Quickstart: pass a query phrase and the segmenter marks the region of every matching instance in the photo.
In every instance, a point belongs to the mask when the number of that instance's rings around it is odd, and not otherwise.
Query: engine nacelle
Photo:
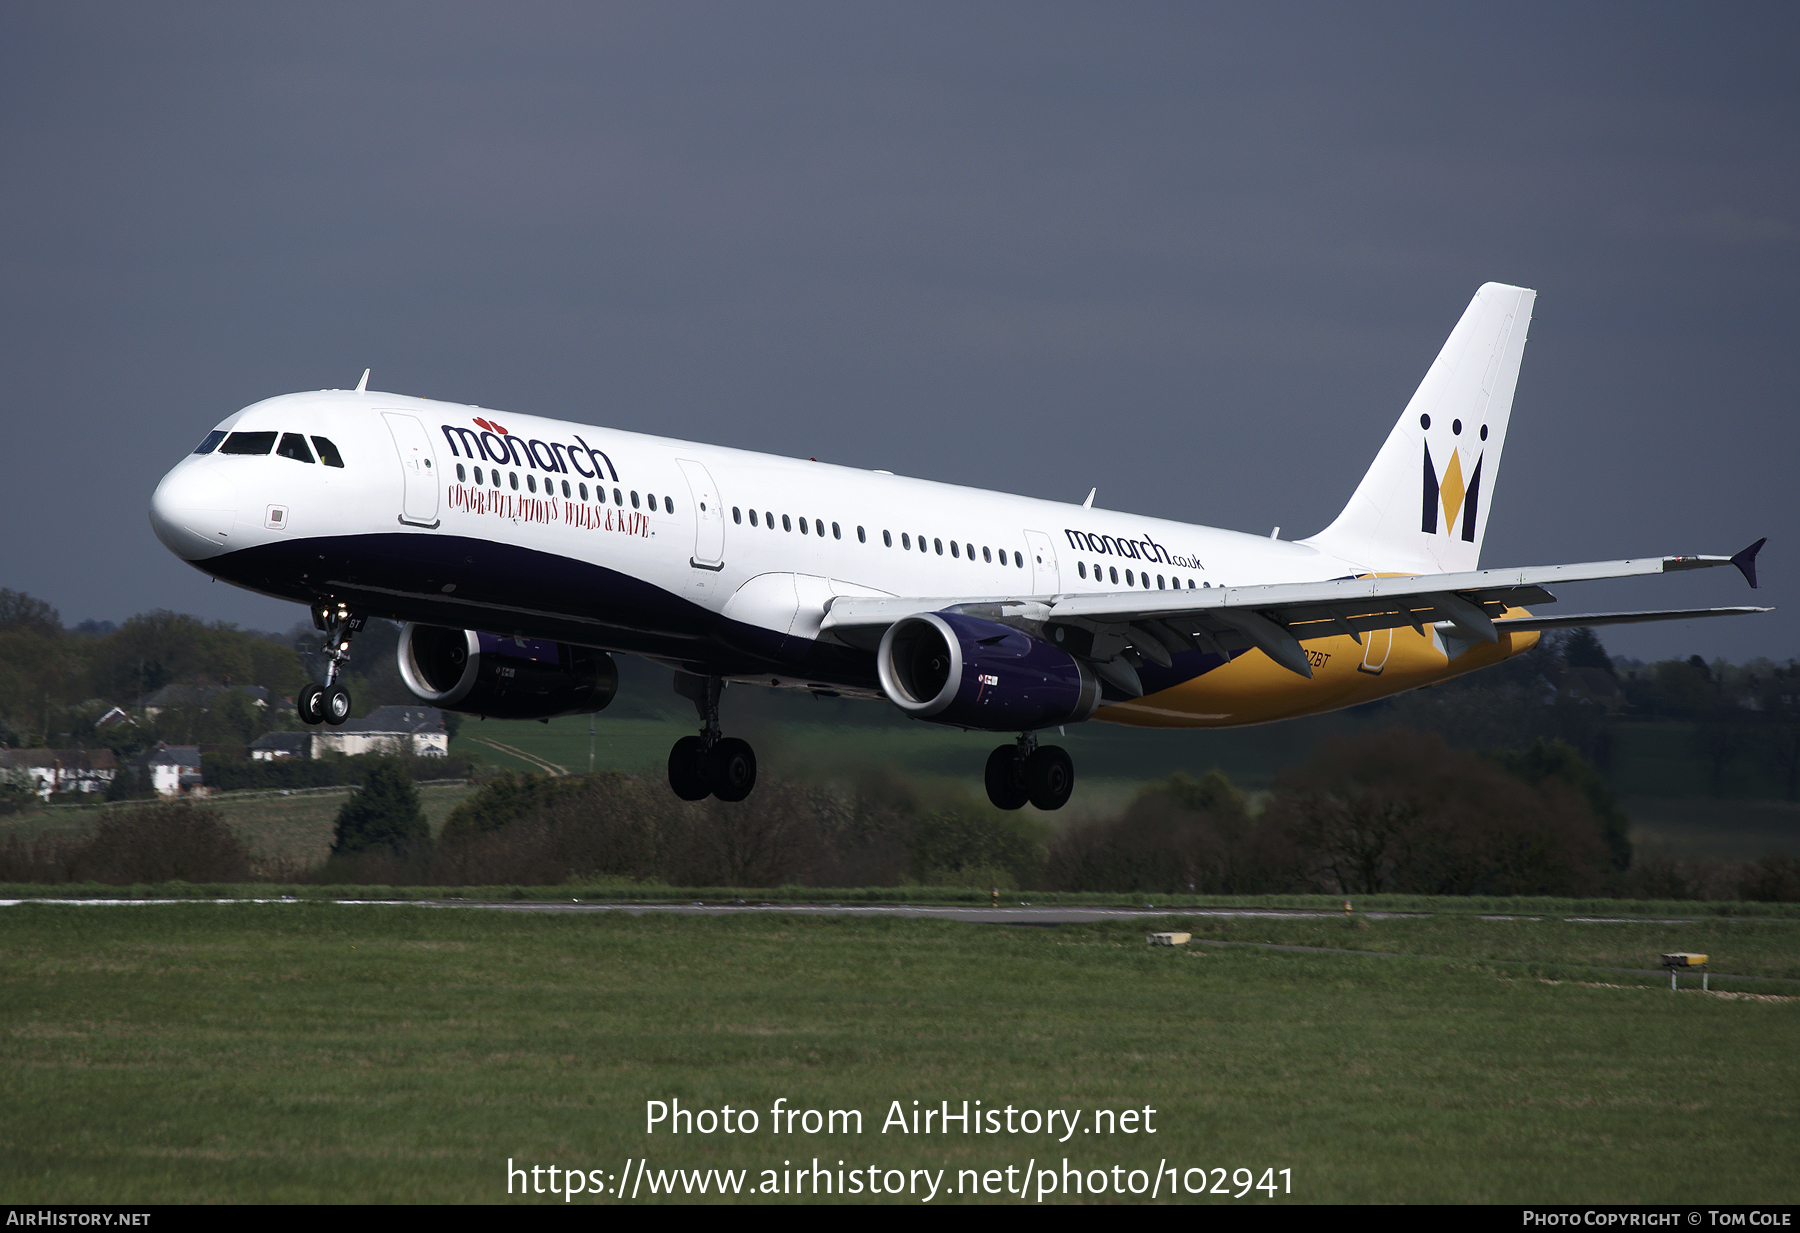
[[[877,671],[886,697],[914,717],[968,728],[997,731],[1026,731],[1086,720],[1100,705],[1101,686],[1090,669],[1063,650],[1010,626],[955,613],[928,613],[905,617],[887,629],[878,650]]]
[[[505,719],[540,719],[599,711],[609,704],[619,687],[616,666],[607,652],[545,640],[519,639],[486,633],[408,623],[403,627],[398,646],[398,666],[405,684],[420,699],[447,710]]]

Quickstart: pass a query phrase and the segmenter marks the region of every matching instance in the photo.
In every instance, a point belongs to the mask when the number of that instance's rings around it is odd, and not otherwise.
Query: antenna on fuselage
[[[368,380],[372,369],[366,368],[359,382],[355,388],[355,392],[366,392]]]
[[[1082,503],[1082,508],[1091,508],[1097,492],[1097,487],[1091,489],[1087,497]]]

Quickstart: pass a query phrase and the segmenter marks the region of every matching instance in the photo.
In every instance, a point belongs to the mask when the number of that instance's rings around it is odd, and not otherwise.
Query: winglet
[[[370,374],[370,369],[366,368],[360,380],[355,388],[355,392],[366,392],[367,388],[367,384]]]
[[[1097,493],[1097,487],[1090,489],[1090,492],[1082,503],[1082,508],[1091,508],[1095,497]]]
[[[1746,579],[1752,589],[1759,588],[1756,573],[1756,558],[1760,550],[1766,542],[1765,536],[1730,558],[1730,563],[1737,567]]]

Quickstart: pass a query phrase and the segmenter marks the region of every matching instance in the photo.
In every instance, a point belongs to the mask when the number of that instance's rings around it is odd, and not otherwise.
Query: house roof
[[[312,735],[308,732],[271,732],[254,739],[247,748],[254,750],[284,750],[295,753],[305,752]]]
[[[230,692],[237,692],[249,695],[252,700],[266,705],[270,697],[269,689],[261,686],[217,686],[176,683],[162,687],[140,700],[140,706],[161,708],[188,705],[210,705],[219,695]]]
[[[0,750],[0,767],[52,767],[58,765],[70,770],[91,769],[102,770],[115,768],[117,764],[116,756],[111,749],[57,749],[38,748]]]
[[[162,765],[176,765],[198,772],[201,768],[201,754],[198,746],[170,746],[160,743],[157,747],[144,750],[134,759],[134,763],[141,766]]]
[[[348,720],[338,731],[365,735],[424,735],[439,734],[445,732],[442,711],[435,707],[388,705],[377,708],[364,718]]]

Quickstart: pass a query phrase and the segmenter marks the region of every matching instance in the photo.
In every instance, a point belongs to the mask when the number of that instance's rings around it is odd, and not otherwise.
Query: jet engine
[[[974,729],[997,731],[1026,731],[1086,720],[1100,705],[1101,687],[1091,670],[1068,653],[1032,635],[1003,624],[952,612],[918,614],[901,619],[885,632],[877,654],[879,680],[887,697],[903,710],[918,718]]]
[[[407,686],[419,698],[441,708],[488,717],[511,719],[540,719],[599,711],[609,704],[618,689],[618,671],[609,653],[546,640],[527,639],[410,623],[403,626],[398,645],[398,668]]]

